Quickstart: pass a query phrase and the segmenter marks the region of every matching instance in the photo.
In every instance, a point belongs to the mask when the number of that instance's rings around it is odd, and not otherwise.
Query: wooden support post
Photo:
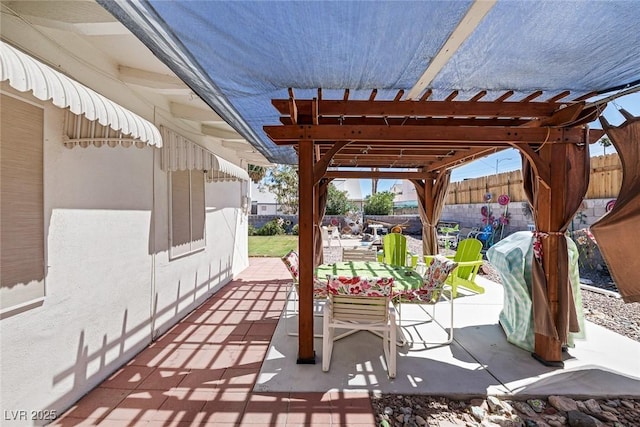
[[[543,264],[547,285],[547,299],[552,318],[556,326],[559,324],[559,282],[562,276],[568,276],[568,265],[559,262],[559,250],[566,250],[564,246],[558,244],[559,238],[566,238],[556,233],[564,223],[563,215],[567,188],[566,180],[567,172],[567,161],[565,149],[562,145],[552,144],[541,148],[540,155],[542,162],[548,165],[550,170],[549,188],[543,185],[539,186],[540,196],[538,200],[538,221],[539,231],[550,233],[548,237],[542,239],[543,249]],[[535,334],[534,357],[546,365],[557,366],[562,366],[562,342],[558,339],[540,334]]]
[[[424,180],[425,196],[425,210],[428,215],[432,213],[434,208],[433,191],[433,187],[434,181],[430,176]]]
[[[298,170],[299,176],[299,256],[300,260],[299,273],[299,315],[298,364],[315,364],[315,358],[313,328],[313,285],[314,263],[314,189],[315,185],[313,169],[314,163],[314,157],[313,140],[300,140],[299,145],[299,166]]]

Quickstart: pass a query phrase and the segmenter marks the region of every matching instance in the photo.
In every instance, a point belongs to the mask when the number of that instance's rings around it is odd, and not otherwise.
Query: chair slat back
[[[468,238],[459,242],[456,251],[456,253],[453,259],[456,262],[462,262],[477,261],[482,259],[482,255],[481,251],[484,244],[480,240],[473,238]],[[468,279],[474,270],[474,266],[460,267],[456,272],[458,277]]]
[[[342,255],[342,261],[377,261],[377,252],[373,251],[374,250],[363,249],[343,248]]]
[[[366,322],[386,322],[388,315],[388,299],[380,297],[354,297],[342,295],[333,295],[331,299],[333,318],[339,320],[345,321]]]
[[[329,296],[329,302],[333,319],[342,321],[366,323],[384,322],[388,321],[388,308],[393,285],[393,278],[369,277],[349,277],[328,275],[327,289]]]
[[[407,253],[406,244],[406,236],[396,233],[390,233],[384,236],[383,241],[384,263],[396,266],[405,266]]]

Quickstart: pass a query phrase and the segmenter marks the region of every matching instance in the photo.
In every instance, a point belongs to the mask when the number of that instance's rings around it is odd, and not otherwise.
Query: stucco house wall
[[[2,84],[3,92],[44,107],[43,169],[44,185],[45,296],[42,304],[6,315],[0,320],[1,378],[0,407],[4,410],[53,410],[60,414],[116,370],[248,266],[247,215],[241,196],[248,194],[248,181],[210,182],[205,183],[205,246],[199,251],[171,259],[169,255],[169,200],[168,173],[161,168],[161,149],[152,146],[66,148],[63,142],[64,111],[27,93],[19,93]],[[185,125],[168,117],[154,116],[154,108],[111,78],[93,74],[87,77],[88,69],[78,69],[78,74],[93,82],[92,88],[156,124],[184,131]],[[57,61],[73,69],[73,60],[58,52]],[[2,425],[10,425],[10,420],[2,419]],[[17,420],[14,425],[32,424]],[[113,70],[105,66],[102,73]]]

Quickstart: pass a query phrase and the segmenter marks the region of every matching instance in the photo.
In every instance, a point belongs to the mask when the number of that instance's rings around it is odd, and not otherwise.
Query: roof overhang
[[[152,123],[82,84],[74,80],[4,42],[0,41],[0,81],[8,80],[10,86],[20,92],[26,92],[31,91],[36,98],[43,101],[50,101],[56,106],[63,109],[68,108],[73,114],[85,116],[89,121],[97,121],[100,125],[108,127],[149,145],[162,147],[162,140],[159,130]]]

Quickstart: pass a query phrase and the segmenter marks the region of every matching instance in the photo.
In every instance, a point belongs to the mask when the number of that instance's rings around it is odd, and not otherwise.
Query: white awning
[[[249,177],[248,172],[242,168],[220,157],[201,146],[164,126],[161,126],[161,131],[164,142],[162,153],[162,169],[166,171],[189,170],[202,170],[207,172],[207,179],[210,181],[230,181],[241,180],[248,181]]]
[[[0,41],[0,81],[8,80],[11,87],[21,92],[32,91],[34,96],[43,101],[51,100],[54,105],[60,108],[67,108],[76,115],[84,115],[88,120],[93,121],[97,120],[99,124],[109,127],[151,145],[162,147],[162,140],[159,130],[153,124],[96,92],[24,53],[5,43]]]

